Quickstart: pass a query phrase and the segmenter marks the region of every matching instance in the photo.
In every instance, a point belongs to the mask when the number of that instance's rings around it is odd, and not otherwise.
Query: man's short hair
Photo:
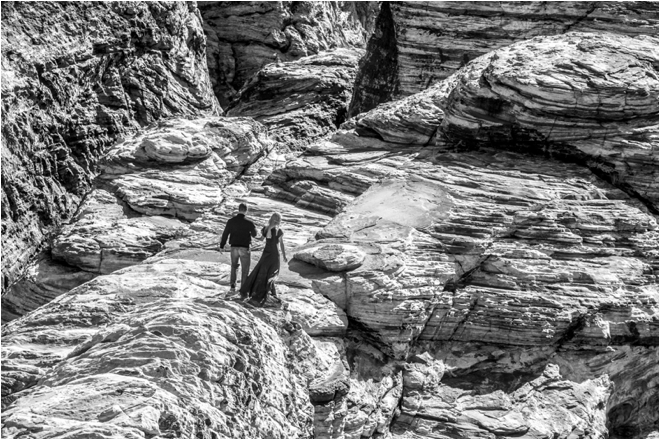
[[[244,203],[240,203],[238,207],[238,211],[241,212],[247,212],[247,205]]]

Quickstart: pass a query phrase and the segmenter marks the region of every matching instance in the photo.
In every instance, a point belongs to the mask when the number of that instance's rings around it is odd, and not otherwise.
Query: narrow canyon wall
[[[160,118],[180,114],[213,114],[221,111],[211,89],[206,63],[205,38],[199,13],[194,4],[179,3],[99,2],[64,3],[56,2],[16,2],[3,4],[2,11],[2,273],[3,290],[15,281],[27,261],[42,246],[49,235],[64,220],[71,217],[90,187],[98,161],[105,148],[118,138]]]
[[[376,31],[368,44],[367,56],[362,60],[350,109],[351,116],[367,111],[384,102],[416,93],[449,76],[469,61],[493,50],[541,35],[557,35],[572,31],[600,33],[609,32],[627,35],[658,35],[658,2],[424,2],[384,2],[375,26]]]
[[[377,2],[324,1],[316,2],[210,2],[199,2],[208,43],[207,56],[210,76],[214,91],[222,107],[226,109],[246,82],[256,73],[269,63],[293,60],[337,48],[364,48],[371,34],[379,6]]]

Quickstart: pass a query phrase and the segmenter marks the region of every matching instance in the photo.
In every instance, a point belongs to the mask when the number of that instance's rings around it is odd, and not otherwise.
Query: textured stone
[[[361,63],[349,112],[350,117],[365,112],[384,102],[414,94],[449,76],[475,58],[508,45],[542,35],[550,36],[559,35],[572,31],[589,32],[594,34],[613,33],[631,36],[646,35],[658,37],[658,4],[653,2],[467,2],[423,1],[419,2],[388,2],[383,4],[375,25],[376,30],[367,46],[367,54]]]
[[[302,289],[285,285],[278,287],[278,295],[280,299],[286,303],[287,309],[301,326],[304,331],[311,336],[344,336],[348,325],[348,321],[345,312],[333,302],[311,289]]]
[[[74,225],[65,227],[53,243],[52,255],[56,259],[62,260],[72,266],[76,266],[89,272],[105,274],[135,264],[160,251],[164,242],[175,237],[176,233],[184,227],[183,223],[175,219],[152,216],[151,217],[114,220],[108,220],[101,218],[87,218],[77,221]]]
[[[271,138],[295,150],[302,149],[312,142],[334,131],[344,121],[352,92],[358,61],[364,52],[354,49],[336,49],[290,62],[269,64],[262,69],[241,89],[240,94],[226,113],[231,116],[251,116],[268,127]]]
[[[213,114],[221,111],[212,92],[206,65],[205,40],[198,11],[193,4],[140,2],[88,3],[18,3],[4,5],[2,12],[2,134],[2,224],[2,284],[4,289],[15,281],[30,257],[35,255],[63,219],[69,219],[88,190],[97,170],[97,163],[105,148],[118,138],[160,118],[174,115]]]
[[[539,37],[501,49],[476,61],[457,74],[458,79],[446,106],[441,130],[451,143],[467,145],[506,145],[506,149],[547,151],[585,163],[598,174],[641,198],[656,212],[658,208],[658,133],[657,124],[658,102],[658,40],[646,37],[632,38],[624,36],[570,33],[561,37]]]
[[[548,155],[587,165],[593,172],[643,201],[653,212],[657,212],[658,189],[657,82],[657,41],[646,37],[631,38],[617,35],[600,36],[578,33],[570,33],[564,36],[540,37],[499,50],[475,60],[451,77],[415,95],[383,105],[345,124],[344,128],[361,136],[407,145],[439,145],[449,148],[484,146]]]
[[[237,182],[238,178],[270,152],[274,145],[267,137],[265,127],[249,118],[199,118],[195,119],[172,119],[160,122],[151,128],[113,147],[104,160],[100,177],[108,188],[133,210],[145,215],[166,215],[188,220],[193,220],[220,203],[227,194],[244,194],[247,190],[245,185]],[[180,149],[182,144],[188,145],[187,151],[197,151],[191,156]]]
[[[52,370],[43,383],[3,412],[3,436],[12,436],[36,423],[42,428],[42,435],[71,437],[83,430],[88,437],[106,432],[142,431],[139,436],[160,435],[180,437],[212,436],[285,438],[309,434],[312,426],[312,409],[305,391],[305,379],[302,371],[294,372],[292,359],[285,356],[287,342],[268,325],[254,320],[246,310],[230,303],[180,301],[170,299],[138,306],[78,348]],[[145,350],[159,352],[158,358],[144,357]],[[77,424],[68,424],[60,419],[78,420]],[[204,328],[195,324],[201,320],[207,322]]]
[[[655,391],[646,387],[647,382],[654,389],[658,374],[653,365],[658,363],[658,348],[619,346],[600,353],[587,350],[558,350],[554,347],[500,347],[491,345],[456,343],[446,343],[419,344],[416,351],[423,356],[415,355],[404,369],[404,393],[401,416],[394,424],[392,432],[405,436],[424,435],[431,430],[459,433],[467,428],[460,436],[479,437],[512,437],[508,434],[491,431],[498,424],[490,418],[494,416],[506,423],[524,406],[525,417],[518,418],[520,431],[526,430],[525,437],[569,436],[602,437],[608,429],[607,437],[643,438],[657,429],[657,406],[654,395]],[[461,413],[469,408],[471,414],[482,413],[465,424],[457,423]],[[450,395],[461,396],[452,402]],[[487,424],[474,423],[491,419]],[[460,405],[464,410],[455,412]]]
[[[268,64],[294,60],[336,48],[364,48],[373,28],[374,21],[379,7],[377,2],[320,1],[316,2],[199,2],[208,43],[207,56],[210,76],[214,91],[223,108],[227,109],[231,101],[239,96],[239,91],[254,75]]]
[[[94,278],[95,274],[52,260],[49,255],[45,254],[28,266],[23,277],[2,294],[2,323],[7,322],[23,315],[51,301],[58,296]]]
[[[447,114],[460,106],[458,93],[467,91],[461,78],[480,71],[479,60],[420,95],[383,106],[346,123],[331,139],[314,143],[299,157],[269,147],[260,125],[244,119],[217,119],[222,135],[209,126],[209,118],[158,125],[109,151],[102,179],[67,230],[144,222],[188,220],[154,252],[147,240],[140,246],[148,259],[90,281],[3,327],[2,361],[3,437],[35,436],[210,437],[456,437],[460,438],[645,437],[658,430],[658,264],[657,219],[637,197],[605,182],[585,163],[523,149],[504,151],[510,143],[479,141],[479,131],[468,132],[469,150],[457,145]],[[333,272],[294,258],[281,264],[276,296],[260,308],[228,299],[229,252],[218,250],[219,235],[240,201],[249,204],[249,217],[260,228],[274,211],[281,213],[287,256],[329,246],[359,250],[361,265],[350,271]],[[152,201],[177,192],[178,211],[168,211]],[[152,182],[164,189],[153,200],[135,195]],[[641,102],[632,113],[641,116],[658,104]],[[136,182],[124,198],[118,188],[133,177]],[[200,194],[209,189],[221,196],[199,203]],[[251,259],[254,266],[264,242],[256,241]],[[626,99],[604,86],[614,103]],[[536,81],[530,97],[546,86]],[[525,50],[535,51],[535,40]]]
[[[300,249],[294,254],[294,258],[314,265],[327,270],[335,272],[349,271],[357,268],[361,266],[366,256],[366,254],[357,247],[343,244],[325,243],[320,244],[316,244]]]
[[[415,435],[428,436],[432,434],[457,438],[509,438],[515,436],[531,438],[603,438],[607,434],[604,412],[595,409],[605,407],[609,393],[610,383],[606,375],[579,383],[562,380],[558,365],[548,364],[541,376],[526,383],[513,391],[491,390],[463,379],[445,379],[435,386],[428,382],[418,383],[404,372],[404,380],[408,385],[402,401],[402,415],[397,421],[393,429],[393,434],[408,437]]]

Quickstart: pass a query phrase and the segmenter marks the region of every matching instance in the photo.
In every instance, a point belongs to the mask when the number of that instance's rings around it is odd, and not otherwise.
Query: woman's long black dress
[[[261,305],[266,301],[268,292],[270,292],[275,296],[275,280],[279,274],[280,266],[280,258],[278,248],[279,239],[284,234],[279,228],[275,234],[275,228],[272,227],[271,238],[266,238],[265,246],[262,255],[260,259],[248,277],[244,285],[241,286],[240,291],[242,297],[251,297],[251,302]],[[262,235],[267,236],[265,228],[262,228]]]

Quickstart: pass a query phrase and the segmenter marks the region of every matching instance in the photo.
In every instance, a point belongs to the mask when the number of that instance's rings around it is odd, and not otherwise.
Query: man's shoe
[[[236,292],[236,290],[235,286],[230,286],[230,288],[229,292],[232,293]]]

